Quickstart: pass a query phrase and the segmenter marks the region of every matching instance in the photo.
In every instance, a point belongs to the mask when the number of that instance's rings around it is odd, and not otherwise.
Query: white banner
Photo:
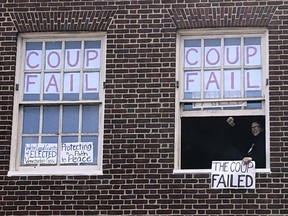
[[[220,189],[218,188],[223,188],[246,189],[254,189],[255,187],[255,162],[253,161],[248,164],[249,165],[244,165],[242,161],[213,161],[212,163],[211,174],[211,188]]]

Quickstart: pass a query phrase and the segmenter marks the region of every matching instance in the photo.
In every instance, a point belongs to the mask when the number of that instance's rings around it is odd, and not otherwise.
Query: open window
[[[12,175],[75,174],[102,174],[102,168],[103,104],[104,98],[103,83],[105,75],[105,34],[73,34],[61,34],[20,34],[18,40],[16,83],[13,118],[13,128],[10,170],[8,175]]]
[[[177,41],[177,77],[176,100],[175,172],[206,172],[210,169],[212,160],[240,160],[247,155],[251,145],[256,143],[251,127],[257,124],[261,128],[262,144],[257,145],[258,150],[262,145],[261,150],[262,159],[256,162],[256,167],[264,170],[269,168],[269,129],[268,88],[268,34],[266,29],[232,29],[223,30],[203,30],[179,31]],[[233,117],[235,125],[231,126],[227,121],[228,117]],[[254,156],[253,160],[258,157]]]

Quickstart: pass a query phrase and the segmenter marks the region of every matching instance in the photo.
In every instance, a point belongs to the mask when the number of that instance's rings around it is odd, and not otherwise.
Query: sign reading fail
[[[211,174],[211,188],[220,189],[224,188],[245,189],[254,189],[255,187],[255,162],[253,161],[246,165],[241,161],[213,161],[212,163]]]

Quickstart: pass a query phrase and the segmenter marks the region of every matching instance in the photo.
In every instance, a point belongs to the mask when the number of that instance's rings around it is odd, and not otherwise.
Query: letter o
[[[58,53],[54,51],[53,51],[49,53],[47,57],[47,64],[52,68],[58,68],[60,64],[60,57]],[[53,54],[56,55],[57,59],[57,61],[55,65],[52,65],[50,61],[50,59]]]
[[[209,50],[206,55],[206,62],[210,63],[208,64],[211,65],[215,65],[219,63],[220,59],[220,54],[216,48],[213,48]],[[215,51],[217,55],[217,60],[214,62],[210,62],[209,57],[209,56],[212,51]]]

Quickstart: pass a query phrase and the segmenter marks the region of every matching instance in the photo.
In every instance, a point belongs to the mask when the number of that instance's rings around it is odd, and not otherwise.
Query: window
[[[255,145],[259,151],[259,146],[264,146],[261,150],[262,159],[256,162],[260,171],[269,167],[269,126],[268,117],[269,111],[268,104],[268,32],[264,29],[222,29],[220,30],[209,30],[179,31],[177,41],[177,76],[176,101],[175,172],[206,172],[210,169],[212,160],[240,160],[247,155],[252,144],[256,142],[251,127],[253,121],[262,126],[263,144]],[[227,121],[228,117],[233,117],[235,125],[230,125]],[[257,150],[254,146],[254,154]],[[252,156],[255,161],[256,157]]]
[[[13,128],[10,171],[7,175],[72,174],[101,174],[102,170],[103,110],[104,95],[103,86],[105,74],[105,35],[101,33],[97,34],[88,34],[71,34],[21,34],[18,39],[16,85],[13,118]]]

